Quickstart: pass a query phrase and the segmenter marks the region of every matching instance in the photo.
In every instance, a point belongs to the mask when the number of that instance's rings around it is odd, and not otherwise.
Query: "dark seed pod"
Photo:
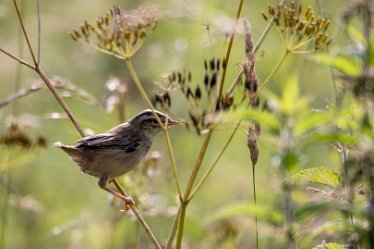
[[[266,22],[268,19],[268,17],[266,16],[264,12],[261,12],[262,17],[265,19]]]
[[[163,99],[164,105],[165,105],[165,109],[169,109],[171,105],[171,100],[170,96],[168,92],[165,92]]]
[[[195,98],[196,100],[200,100],[202,95],[201,90],[199,86],[197,86],[195,92]]]
[[[215,69],[215,61],[213,58],[210,62],[210,70],[214,71],[213,70]]]
[[[182,82],[182,76],[181,72],[177,72],[178,82],[178,83]]]
[[[186,97],[188,100],[191,96],[193,99],[193,94],[189,86],[187,89],[186,96]]]
[[[213,74],[210,81],[210,88],[213,88],[216,84],[216,77],[217,75],[218,74],[214,73]]]
[[[204,84],[206,88],[208,88],[209,78],[208,74],[206,73],[204,77]]]
[[[189,116],[191,120],[194,127],[198,130],[199,130],[198,119],[190,112],[189,111]]]

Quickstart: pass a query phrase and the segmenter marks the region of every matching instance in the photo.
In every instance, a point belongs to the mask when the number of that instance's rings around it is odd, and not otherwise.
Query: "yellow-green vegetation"
[[[137,1],[74,1],[68,4],[62,1],[14,1],[0,2],[0,210],[0,248],[222,248],[374,248],[374,2],[369,0],[307,1],[173,1],[169,0]],[[144,109],[151,109],[161,131],[143,161],[134,170],[109,182],[108,186],[125,200],[130,195],[135,203],[126,203],[99,188],[94,177],[81,173],[78,166],[52,144],[58,140],[70,145],[82,137],[97,134],[126,121]],[[168,130],[154,110],[162,111],[185,125]]]

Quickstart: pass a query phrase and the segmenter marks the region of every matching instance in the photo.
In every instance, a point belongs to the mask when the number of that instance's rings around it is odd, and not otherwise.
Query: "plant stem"
[[[275,74],[281,66],[290,52],[289,50],[286,50],[282,57],[281,58],[278,63],[272,71],[268,76],[260,85],[257,92],[253,94],[253,97],[251,98],[257,97],[260,92],[270,81],[270,80]]]
[[[178,232],[176,244],[176,249],[181,249],[182,242],[183,236],[184,225],[185,221],[186,211],[188,203],[186,202],[182,202],[181,204],[180,211],[179,224],[178,228]]]
[[[179,219],[178,233],[177,236],[176,249],[180,249],[181,247],[183,235],[184,226],[187,206],[188,206],[190,195],[192,188],[198,174],[207,150],[211,137],[213,133],[213,130],[209,130],[208,134],[207,134],[201,147],[192,172],[190,178],[183,196],[184,197],[180,199],[181,205],[181,211]]]
[[[1,48],[0,47],[0,52],[1,52],[10,57],[21,64],[24,65],[33,70],[35,70],[35,66],[32,65],[25,61],[10,53]]]
[[[229,60],[232,47],[236,32],[236,28],[238,20],[239,19],[243,4],[244,0],[240,0],[239,5],[237,11],[235,23],[234,27],[233,32],[231,35],[228,47],[225,58],[225,62],[226,66],[223,69],[221,80],[219,85],[219,89],[217,101],[220,101],[222,96],[224,83],[228,65]]]
[[[179,207],[178,210],[178,212],[175,218],[175,220],[171,231],[168,239],[167,244],[165,248],[165,249],[169,249],[171,248],[177,231],[179,223],[179,219],[181,211],[181,207]]]
[[[218,155],[201,179],[192,192],[188,200],[189,201],[193,200],[192,199],[200,189],[204,183],[210,175],[213,170],[224,153],[231,142],[239,127],[240,127],[241,121],[239,121],[236,125],[234,129],[226,142]]]
[[[50,81],[49,79],[38,65],[36,65],[35,71],[43,81],[56,99],[75,127],[81,136],[82,137],[86,136],[85,135],[82,129],[77,121],[75,117],[72,113],[69,108],[64,101],[56,89]]]
[[[176,187],[180,198],[182,197],[182,193],[178,176],[177,171],[176,163],[171,143],[167,128],[163,126],[158,116],[154,113],[155,116],[162,128],[162,129],[166,143],[168,150],[169,155],[171,164],[172,164],[173,174],[175,181]],[[138,76],[130,58],[126,59],[125,60],[126,64],[131,76],[133,79],[142,97],[148,106],[153,112],[155,109],[152,104],[146,93],[142,84]]]
[[[17,16],[22,29],[22,31],[24,35],[29,51],[33,61],[36,67],[37,64],[38,66],[38,62],[36,61],[34,53],[26,31],[24,26],[22,18],[16,0],[13,0],[14,5],[16,10]]]
[[[270,30],[273,25],[274,21],[274,17],[272,17],[262,33],[258,41],[255,45],[253,51],[253,53],[257,53],[260,47],[268,34]],[[238,83],[240,79],[243,72],[243,67],[238,73],[235,79],[230,87],[230,89],[234,89],[236,84]],[[278,4],[282,5],[285,0],[283,0]],[[229,91],[230,93],[230,90]]]
[[[199,172],[203,160],[212,135],[213,134],[213,130],[210,130],[204,140],[203,144],[201,148],[198,156],[193,170],[188,183],[186,189],[183,199],[184,200],[189,200],[191,191],[194,183]]]
[[[256,189],[255,172],[255,166],[256,165],[252,164],[252,177],[253,193],[254,203],[256,211],[255,217],[255,221],[256,239],[256,249],[258,249],[259,248],[258,225],[257,206],[257,200]]]
[[[282,187],[283,195],[284,216],[285,216],[286,237],[286,248],[289,249],[295,249],[296,247],[293,228],[293,220],[294,222],[293,213],[293,207],[292,192],[291,188],[288,183],[283,183]]]
[[[144,230],[148,235],[155,248],[159,249],[163,249],[162,248],[155,237],[152,231],[143,218],[139,211],[136,207],[135,205],[130,205],[130,208]],[[113,179],[113,182],[117,188],[120,192],[122,194],[125,196],[128,196],[124,189],[123,188],[120,184],[117,179]]]

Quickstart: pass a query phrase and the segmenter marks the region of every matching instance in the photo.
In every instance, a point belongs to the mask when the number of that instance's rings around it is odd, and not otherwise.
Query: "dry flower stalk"
[[[110,54],[123,59],[131,58],[141,47],[146,36],[149,31],[155,28],[157,23],[154,11],[149,9],[141,8],[130,13],[120,9],[118,6],[115,6],[107,12],[106,15],[98,17],[95,24],[92,24],[86,21],[81,25],[79,29],[72,29],[69,34],[74,40],[84,42],[103,52]]]

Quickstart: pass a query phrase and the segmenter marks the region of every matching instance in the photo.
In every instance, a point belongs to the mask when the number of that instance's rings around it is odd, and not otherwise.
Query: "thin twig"
[[[37,11],[38,27],[38,41],[37,48],[38,46],[37,55],[37,62],[38,66],[40,64],[41,42],[41,26],[40,9],[40,0],[37,0]]]
[[[129,205],[129,206],[133,213],[136,217],[140,224],[148,235],[155,248],[159,249],[163,249],[162,248],[157,240],[154,235],[152,231],[145,221],[138,209],[137,209],[135,205]],[[120,192],[122,194],[125,196],[128,196],[123,188],[120,184],[117,179],[113,179],[113,182],[116,187]]]
[[[86,136],[85,135],[82,129],[77,121],[75,117],[72,113],[67,105],[49,79],[38,65],[35,66],[37,66],[35,70],[40,77],[52,93],[62,108],[77,130],[81,136],[82,137]]]
[[[15,60],[21,64],[26,66],[33,70],[35,70],[35,66],[32,65],[25,61],[10,53],[1,48],[0,47],[0,52],[1,52]]]
[[[38,64],[35,58],[34,53],[29,40],[25,27],[23,23],[23,22],[18,6],[16,0],[13,0],[14,5],[16,10],[17,16],[21,26],[22,30],[23,33],[27,43],[28,48],[35,66],[35,68]]]

